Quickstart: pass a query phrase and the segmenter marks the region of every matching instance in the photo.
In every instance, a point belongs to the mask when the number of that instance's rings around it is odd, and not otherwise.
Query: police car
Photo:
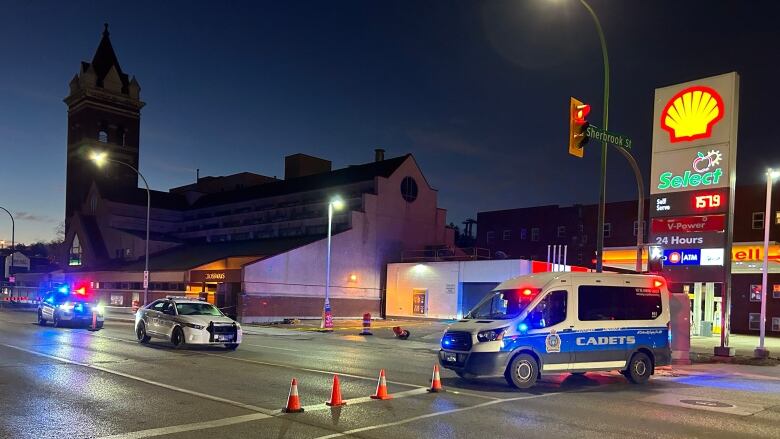
[[[187,345],[223,345],[229,349],[234,350],[241,344],[242,332],[239,324],[225,315],[212,304],[196,299],[184,297],[168,297],[153,302],[137,311],[135,319],[135,330],[137,338],[140,343],[147,343],[153,338],[170,341],[177,349]]]
[[[504,376],[508,383],[518,388],[531,388],[542,374],[567,372],[579,374],[591,371],[620,371],[633,383],[645,383],[654,372],[654,367],[671,364],[669,292],[663,277],[643,275],[556,272],[523,276],[503,282],[477,304],[465,318],[449,326],[442,338],[439,359],[441,366],[455,371],[459,376],[468,378]]]
[[[97,329],[102,328],[104,323],[104,311],[103,306],[91,301],[84,287],[71,291],[68,286],[61,286],[56,289],[45,294],[39,304],[37,311],[38,324],[43,326],[50,322],[57,328],[65,324],[87,326],[91,325],[94,317]]]

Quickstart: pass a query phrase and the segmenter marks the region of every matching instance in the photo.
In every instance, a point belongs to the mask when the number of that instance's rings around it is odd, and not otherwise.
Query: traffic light
[[[590,105],[584,103],[572,97],[570,100],[570,106],[569,119],[570,123],[569,146],[569,153],[581,159],[584,155],[584,145],[588,142],[587,129],[589,125],[586,118],[590,111]]]
[[[648,246],[648,262],[647,271],[651,273],[659,273],[663,272],[663,248],[659,246]]]

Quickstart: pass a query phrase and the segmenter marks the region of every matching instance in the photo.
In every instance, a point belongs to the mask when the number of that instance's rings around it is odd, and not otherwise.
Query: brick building
[[[569,206],[547,205],[542,206],[483,212],[478,213],[477,246],[490,249],[492,253],[501,251],[511,258],[547,259],[547,245],[554,244],[568,245],[568,264],[591,266],[595,253],[596,205],[577,205]],[[732,308],[731,329],[737,333],[757,333],[759,329],[760,300],[755,290],[761,286],[761,275],[766,185],[743,185],[736,188],[734,215],[732,281]],[[637,226],[637,201],[607,203],[604,232],[605,248],[604,265],[608,267],[634,270]],[[767,300],[767,334],[780,337],[780,213],[780,191],[774,190],[771,216],[767,222],[770,228],[769,268]],[[714,286],[715,301],[714,314],[718,313],[722,285],[717,282]],[[673,287],[693,292],[695,285],[679,284]],[[647,237],[646,220],[642,236]],[[716,326],[719,318],[715,314]],[[644,216],[648,217],[647,207]]]

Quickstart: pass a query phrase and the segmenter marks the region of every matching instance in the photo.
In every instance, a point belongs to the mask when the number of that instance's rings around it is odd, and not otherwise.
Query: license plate
[[[233,336],[231,335],[217,335],[215,339],[217,340],[215,341],[231,341],[233,340]]]
[[[447,362],[457,362],[457,355],[456,353],[444,352],[443,357],[444,361]]]

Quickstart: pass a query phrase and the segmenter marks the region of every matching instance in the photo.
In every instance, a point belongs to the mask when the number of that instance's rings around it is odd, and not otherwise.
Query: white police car
[[[503,282],[477,304],[465,318],[449,326],[442,338],[439,359],[441,366],[455,371],[459,376],[471,378],[479,377],[504,376],[509,384],[519,388],[528,388],[534,385],[541,374],[552,373],[620,370],[632,383],[645,383],[654,372],[654,367],[671,364],[669,291],[663,278],[657,276],[602,273],[567,273],[557,272],[523,276]]]
[[[186,345],[223,345],[229,349],[235,350],[241,342],[242,336],[242,330],[239,324],[225,315],[217,308],[211,304],[200,300],[184,297],[168,297],[153,302],[137,311],[135,319],[135,330],[137,338],[140,343],[148,343],[152,338],[168,340],[178,349]]]

